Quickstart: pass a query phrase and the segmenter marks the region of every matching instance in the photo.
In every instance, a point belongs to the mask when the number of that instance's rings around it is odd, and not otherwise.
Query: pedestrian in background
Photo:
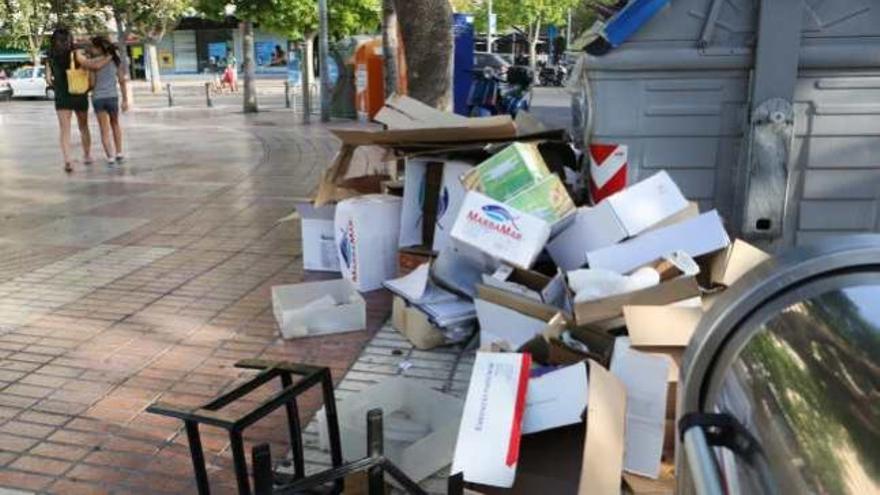
[[[119,96],[121,88],[122,100],[121,108],[123,112],[127,112],[129,107],[126,86],[125,76],[118,49],[106,36],[94,36],[91,41],[99,61],[109,56],[109,62],[105,63],[95,71],[94,84],[92,91],[92,104],[100,129],[102,143],[107,161],[107,165],[111,166],[124,160],[123,147],[123,133],[119,119]]]
[[[71,126],[72,114],[76,115],[83,151],[83,163],[88,166],[93,162],[91,156],[91,137],[88,125],[88,94],[71,94],[68,85],[67,72],[68,68],[76,68],[96,69],[100,68],[101,64],[109,62],[109,56],[102,59],[89,59],[82,51],[74,49],[74,41],[70,30],[65,27],[57,27],[51,37],[51,43],[46,75],[48,84],[53,87],[55,98],[54,102],[60,129],[60,145],[64,163],[64,170],[69,173],[73,171],[71,147]]]

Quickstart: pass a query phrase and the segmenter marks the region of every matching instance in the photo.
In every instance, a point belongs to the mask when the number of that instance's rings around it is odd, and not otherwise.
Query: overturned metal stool
[[[148,412],[184,420],[199,495],[210,495],[210,489],[199,430],[199,423],[226,429],[229,434],[239,495],[260,495],[306,493],[342,493],[344,476],[359,472],[367,471],[370,495],[385,494],[384,473],[389,474],[409,494],[424,495],[425,491],[383,455],[383,430],[381,409],[370,410],[367,416],[367,457],[343,465],[339,428],[332,380],[329,368],[259,360],[243,360],[234,365],[240,368],[262,370],[255,377],[200,407],[186,408],[159,402],[147,408]],[[298,414],[296,398],[317,384],[321,385],[327,423],[332,469],[305,476],[302,430]],[[282,406],[286,408],[293,465],[293,476],[275,476],[268,444],[260,444],[252,448],[253,492],[249,479],[243,440],[244,430]],[[224,415],[220,410],[276,378],[280,378],[283,389],[238,418]],[[449,495],[456,495],[464,492],[461,475],[449,478]],[[292,375],[301,377],[295,384]]]

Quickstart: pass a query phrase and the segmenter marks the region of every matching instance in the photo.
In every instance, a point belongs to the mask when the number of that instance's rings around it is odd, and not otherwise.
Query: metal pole
[[[569,8],[567,14],[566,37],[566,51],[568,51],[572,40],[571,39],[572,12],[572,8]]]
[[[383,417],[381,409],[373,409],[367,412],[367,440],[368,456],[374,458],[380,457],[384,454],[383,433]],[[371,495],[379,495],[385,493],[383,470],[381,464],[368,469],[368,493]]]
[[[211,85],[210,81],[205,83],[205,87],[206,103],[207,107],[213,107],[213,103],[211,95]]]
[[[174,102],[173,99],[173,94],[172,87],[171,83],[167,83],[166,86],[167,95],[168,101],[168,107],[172,107]]]
[[[330,118],[330,81],[328,67],[329,48],[328,31],[328,23],[327,0],[318,0],[319,12],[319,64],[320,76],[321,122],[329,122]]]
[[[493,26],[492,22],[493,12],[493,5],[492,0],[488,0],[488,18],[487,23],[488,27],[487,32],[487,53],[492,53],[493,35]]]
[[[290,85],[289,81],[285,81],[284,83],[284,87],[285,103],[286,108],[291,108],[290,89]]]
[[[723,493],[717,469],[711,449],[706,440],[703,430],[699,427],[692,427],[684,433],[684,449],[690,474],[693,479],[696,492],[701,495],[719,495]]]

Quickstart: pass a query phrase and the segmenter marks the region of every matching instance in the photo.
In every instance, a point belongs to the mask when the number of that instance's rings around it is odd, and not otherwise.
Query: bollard
[[[168,107],[172,107],[174,103],[173,98],[173,94],[172,87],[171,83],[167,83],[166,86],[167,95],[168,99]]]
[[[211,93],[211,83],[206,81],[205,86],[206,104],[209,108],[213,107],[213,103]]]
[[[285,81],[284,84],[285,104],[286,108],[291,108],[290,88],[290,84],[289,81]]]

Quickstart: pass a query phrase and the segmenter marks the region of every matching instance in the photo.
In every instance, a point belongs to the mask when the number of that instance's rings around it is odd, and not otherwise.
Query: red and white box
[[[624,189],[627,183],[628,155],[627,145],[594,143],[589,145],[590,168],[589,173],[589,185],[590,197],[592,204],[596,204],[611,195]]]
[[[465,481],[486,485],[509,488],[514,484],[518,459],[523,417],[525,410],[531,360],[530,354],[478,352],[474,364],[461,421],[451,470],[453,474],[461,472]]]

